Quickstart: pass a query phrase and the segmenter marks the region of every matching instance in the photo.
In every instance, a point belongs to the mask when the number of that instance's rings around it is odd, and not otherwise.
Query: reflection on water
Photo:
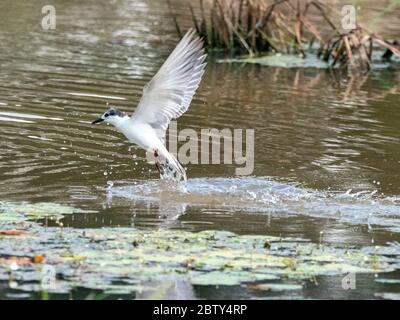
[[[319,241],[322,233],[325,241],[358,244],[399,241],[400,148],[399,65],[379,70],[362,79],[345,79],[332,72],[313,69],[288,69],[218,63],[211,57],[202,83],[188,112],[178,122],[178,128],[232,128],[255,128],[255,168],[253,177],[234,178],[234,165],[188,165],[188,184],[173,189],[158,182],[156,169],[145,163],[143,152],[128,144],[120,134],[105,126],[91,127],[90,122],[105,110],[106,101],[112,103],[128,113],[132,112],[140,97],[143,88],[176,43],[175,29],[168,15],[165,1],[57,1],[53,2],[57,11],[57,29],[48,33],[40,29],[40,1],[20,2],[3,0],[0,5],[0,145],[0,199],[16,201],[48,201],[71,204],[78,208],[94,209],[98,213],[78,214],[64,218],[65,225],[76,227],[126,226],[183,228],[188,230],[221,229],[245,233],[297,236]],[[229,293],[198,289],[197,297],[231,297],[241,294],[240,288]],[[380,14],[372,4],[365,6],[375,18],[391,16],[396,10]],[[184,4],[177,0],[177,9],[186,24],[190,21],[184,10]],[[393,24],[387,30],[390,36],[398,35],[400,26]]]

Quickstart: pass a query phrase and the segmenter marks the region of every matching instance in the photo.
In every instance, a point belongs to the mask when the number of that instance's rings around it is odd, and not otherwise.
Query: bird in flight
[[[198,37],[193,30],[189,30],[182,39],[152,79],[145,85],[141,99],[133,115],[129,116],[113,106],[109,108],[96,120],[92,124],[103,122],[110,123],[130,141],[153,154],[156,167],[162,177],[173,177],[178,181],[187,179],[185,170],[174,156],[166,149],[164,142],[167,129],[171,120],[176,119],[186,112],[199,85],[206,66],[205,60],[207,56],[204,51],[202,39]]]

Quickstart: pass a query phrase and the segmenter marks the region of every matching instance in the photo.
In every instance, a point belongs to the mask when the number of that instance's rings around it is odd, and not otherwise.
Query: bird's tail
[[[165,180],[173,180],[178,181],[178,182],[182,180],[187,181],[186,171],[185,170],[175,157],[170,153],[168,151],[163,145],[162,148],[158,149],[158,150],[160,154],[164,159],[164,163],[162,163],[161,173],[161,178]]]

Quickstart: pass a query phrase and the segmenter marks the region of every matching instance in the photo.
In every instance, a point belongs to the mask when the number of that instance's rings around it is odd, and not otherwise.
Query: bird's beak
[[[104,119],[100,118],[97,119],[92,122],[92,124],[96,124],[104,121]]]

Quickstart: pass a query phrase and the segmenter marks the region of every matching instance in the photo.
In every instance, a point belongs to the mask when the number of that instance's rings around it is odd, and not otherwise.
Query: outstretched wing
[[[206,65],[205,60],[207,55],[204,53],[203,42],[192,30],[189,30],[176,47],[164,63],[157,73],[143,89],[143,95],[132,117],[136,120],[151,125],[156,131],[159,138],[163,140],[170,121],[179,117],[187,110],[198,87]]]

